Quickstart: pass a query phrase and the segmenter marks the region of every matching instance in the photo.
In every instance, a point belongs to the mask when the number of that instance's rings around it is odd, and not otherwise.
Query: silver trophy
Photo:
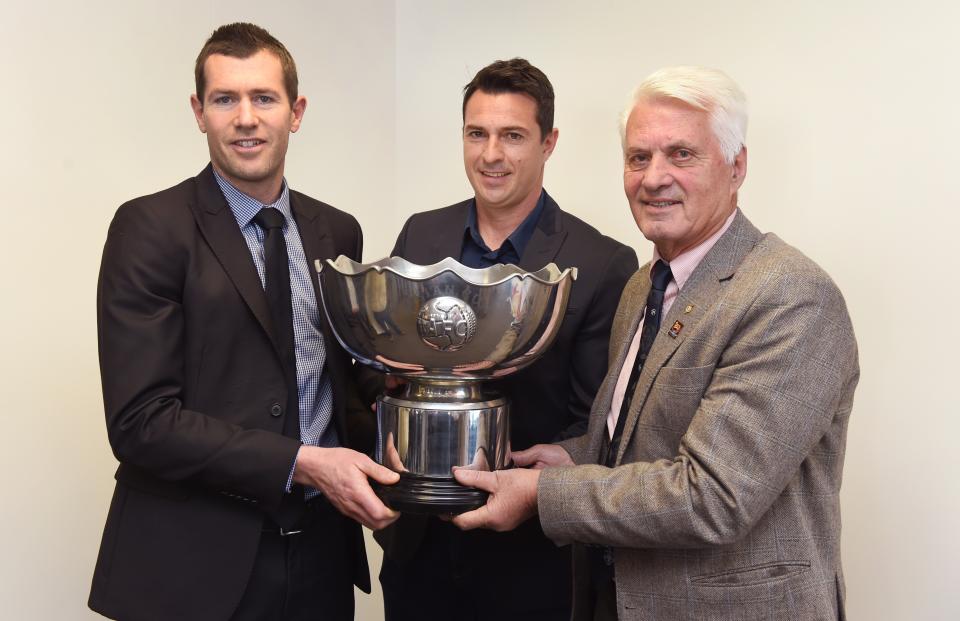
[[[551,345],[563,318],[576,269],[560,270],[552,263],[533,274],[513,265],[498,265],[484,269],[471,269],[450,258],[429,266],[416,265],[397,257],[361,265],[342,255],[336,261],[315,262],[320,275],[322,301],[329,323],[340,344],[359,362],[379,370],[404,377],[407,381],[400,396],[381,395],[377,400],[377,438],[375,460],[401,474],[398,484],[377,488],[387,505],[404,512],[427,514],[458,513],[484,505],[487,493],[457,484],[452,475],[453,466],[489,471],[510,467],[508,400],[482,384],[483,380],[505,377],[534,362]]]

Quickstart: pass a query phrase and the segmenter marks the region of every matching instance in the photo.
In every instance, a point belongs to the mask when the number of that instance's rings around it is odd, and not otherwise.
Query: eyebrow
[[[508,126],[496,128],[496,131],[500,133],[505,132],[514,132],[527,134],[530,133],[530,129],[522,126]],[[488,131],[487,128],[479,125],[471,124],[466,124],[463,130],[475,130]]]
[[[683,149],[696,152],[699,152],[699,149],[694,145],[688,142],[680,140],[682,141],[671,142],[666,145],[666,149],[669,151],[674,151],[678,149]]]
[[[208,90],[208,97],[220,96],[224,95],[233,96],[239,96],[240,92],[234,89],[228,89],[224,88],[222,89],[212,88]],[[248,92],[254,95],[260,95],[265,94],[275,96],[279,96],[279,91],[271,88],[264,87],[262,88],[255,88],[244,92]]]

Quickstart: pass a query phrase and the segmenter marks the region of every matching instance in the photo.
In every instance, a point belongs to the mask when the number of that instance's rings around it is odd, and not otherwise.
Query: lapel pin
[[[676,321],[671,328],[668,333],[672,337],[676,339],[683,327],[683,325],[680,321]]]
[[[684,310],[684,313],[687,314],[691,313],[694,308],[694,306],[692,305],[687,305]],[[681,326],[682,328],[682,323]]]

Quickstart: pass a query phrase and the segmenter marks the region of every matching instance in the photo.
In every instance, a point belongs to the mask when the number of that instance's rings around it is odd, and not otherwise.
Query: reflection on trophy
[[[335,261],[317,262],[324,308],[330,325],[340,344],[359,362],[408,379],[401,396],[378,396],[376,461],[401,474],[398,484],[377,489],[387,505],[404,512],[427,514],[458,513],[484,505],[487,493],[458,485],[452,477],[452,468],[459,467],[491,471],[510,466],[508,401],[493,390],[482,386],[482,381],[511,374],[535,361],[549,346],[559,329],[577,269],[559,270],[553,263],[532,274],[512,265],[498,265],[483,269],[471,269],[449,258],[430,266],[415,265],[397,257],[361,265],[342,255]]]

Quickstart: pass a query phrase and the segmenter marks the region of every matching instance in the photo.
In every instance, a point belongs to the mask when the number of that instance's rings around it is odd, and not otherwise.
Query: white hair
[[[720,144],[721,152],[727,163],[732,164],[744,145],[748,119],[746,97],[737,84],[726,74],[716,69],[694,66],[675,66],[661,69],[648,76],[634,91],[628,105],[621,114],[620,129],[622,144],[626,145],[626,125],[631,112],[641,100],[666,97],[678,100],[709,113],[713,131]]]

